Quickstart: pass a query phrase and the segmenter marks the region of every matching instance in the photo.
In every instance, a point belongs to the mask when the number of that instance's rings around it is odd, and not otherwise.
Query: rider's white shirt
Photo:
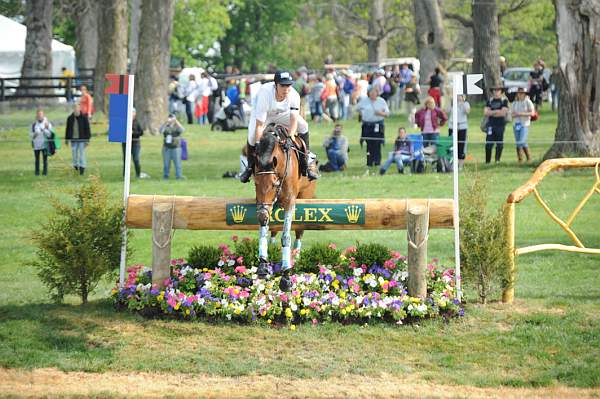
[[[279,121],[283,118],[287,117],[287,119],[292,112],[298,115],[300,106],[300,97],[297,91],[292,87],[291,87],[287,97],[281,102],[276,101],[275,88],[275,82],[270,82],[262,85],[255,99],[256,103],[253,108],[255,119],[267,124],[271,122]]]

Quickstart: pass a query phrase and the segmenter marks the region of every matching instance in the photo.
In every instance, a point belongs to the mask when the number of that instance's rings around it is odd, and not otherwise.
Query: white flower
[[[362,268],[354,268],[353,274],[355,275],[353,276],[359,277],[363,272]]]
[[[228,305],[228,301],[226,299],[222,299],[221,301],[221,305],[224,307],[226,307]]]
[[[369,283],[369,285],[373,288],[375,288],[377,285],[377,280],[376,282],[373,278]]]
[[[205,301],[205,299],[203,298],[198,298],[198,300],[197,301],[199,305],[204,305]]]
[[[417,306],[417,310],[424,313],[427,311],[427,306],[425,304],[421,304]]]
[[[339,299],[338,297],[334,297],[332,300],[332,305],[334,306],[338,306],[339,304]]]
[[[220,267],[224,266],[225,262],[223,260],[219,260],[218,265]]]
[[[249,269],[250,273],[256,273],[257,271],[257,267],[255,266]]]
[[[227,315],[226,313],[226,317],[229,321],[230,319],[231,321],[232,315],[228,313]]]
[[[295,302],[290,302],[290,308],[294,313],[297,310],[297,306]]]
[[[380,276],[377,281],[378,281],[380,285],[383,285],[385,281],[383,277]]]
[[[304,306],[309,306],[311,302],[310,298],[306,297],[305,298],[304,296],[303,301]]]
[[[208,289],[212,287],[212,283],[209,281],[205,281],[204,284],[204,288]]]
[[[402,272],[400,277],[401,281],[406,281],[408,278],[408,272],[406,271],[404,271]]]
[[[258,292],[261,292],[265,290],[265,286],[262,282],[261,285],[260,283],[257,289]]]
[[[232,259],[231,258],[228,262],[228,266],[233,266],[235,263],[236,262]]]

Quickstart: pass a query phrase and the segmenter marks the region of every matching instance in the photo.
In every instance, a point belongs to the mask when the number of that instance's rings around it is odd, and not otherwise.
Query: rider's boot
[[[268,268],[268,262],[266,259],[260,258],[258,267],[257,268],[257,274],[260,279],[265,279],[269,273]]]
[[[320,177],[319,174],[314,171],[310,166],[310,156],[309,135],[309,131],[303,134],[299,134],[300,138],[305,142],[306,148],[305,160],[302,164],[303,169],[302,174],[307,176],[308,180],[311,181],[318,179]]]
[[[249,182],[250,178],[252,175],[254,170],[255,160],[256,155],[255,154],[255,146],[251,146],[250,144],[247,144],[248,149],[247,153],[247,157],[248,163],[246,169],[240,176],[240,182],[245,183]]]

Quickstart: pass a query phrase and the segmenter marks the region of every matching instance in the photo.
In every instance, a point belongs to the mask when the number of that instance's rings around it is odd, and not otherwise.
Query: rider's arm
[[[260,139],[262,136],[265,126],[264,122],[257,119],[256,122],[255,134],[256,138],[256,142],[257,144],[260,140]]]
[[[298,118],[298,112],[296,111],[297,112],[292,111],[290,114],[290,121],[289,136],[293,138],[296,134],[298,125],[298,121],[297,116]]]

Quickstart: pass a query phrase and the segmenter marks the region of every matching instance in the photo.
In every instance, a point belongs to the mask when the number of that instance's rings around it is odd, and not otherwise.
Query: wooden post
[[[502,303],[512,303],[514,299],[514,286],[516,279],[515,250],[515,203],[506,203],[504,210],[505,233],[508,246],[506,255],[508,259],[507,281],[502,294]]]
[[[429,221],[429,215],[428,208],[423,206],[414,206],[408,210],[407,226],[408,244],[408,294],[412,297],[416,297],[425,298],[427,294],[426,271],[427,261],[427,248]]]
[[[173,225],[173,215],[174,209],[171,204],[163,203],[157,203],[152,206],[152,261],[152,283],[162,287],[164,280],[170,276],[171,246],[171,233]]]

